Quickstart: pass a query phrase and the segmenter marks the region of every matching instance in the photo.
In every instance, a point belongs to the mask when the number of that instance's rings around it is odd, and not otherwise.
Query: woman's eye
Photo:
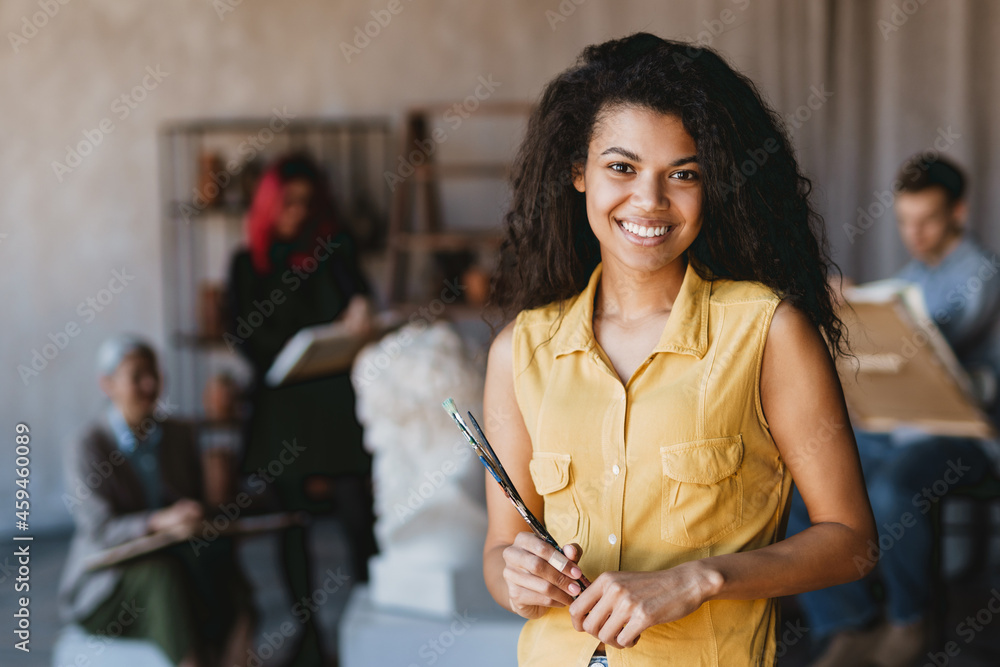
[[[616,162],[609,165],[611,170],[620,173],[630,173],[632,170],[631,166],[625,163]]]
[[[681,180],[696,180],[699,176],[698,172],[691,170],[682,170],[674,173],[672,176],[677,177]]]

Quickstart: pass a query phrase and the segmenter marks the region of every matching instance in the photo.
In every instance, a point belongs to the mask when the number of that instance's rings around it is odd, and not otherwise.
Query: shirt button
[[[610,534],[608,538],[609,543],[612,545],[616,544],[617,539],[615,535],[614,534]]]
[[[620,467],[616,464],[617,465],[613,465],[612,470],[613,474],[617,476],[620,472]]]

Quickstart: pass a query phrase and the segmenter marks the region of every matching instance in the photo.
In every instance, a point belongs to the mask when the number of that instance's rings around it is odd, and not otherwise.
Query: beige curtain
[[[801,161],[816,185],[817,203],[826,220],[834,256],[846,274],[862,281],[886,277],[909,259],[898,238],[892,209],[892,186],[899,164],[908,156],[922,152],[947,156],[963,166],[969,178],[970,229],[989,248],[1000,251],[1000,136],[992,112],[1000,101],[1000,3],[987,0],[811,0],[805,2],[776,0],[751,4],[746,11],[747,25],[722,34],[717,45],[760,84],[778,110],[788,119]],[[735,3],[723,1],[715,3],[718,13]]]

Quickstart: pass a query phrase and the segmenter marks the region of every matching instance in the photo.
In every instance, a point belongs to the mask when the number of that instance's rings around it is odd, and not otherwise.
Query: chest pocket
[[[570,483],[571,467],[571,455],[549,452],[534,452],[529,464],[529,471],[537,492],[544,500],[544,524],[558,544],[565,544],[572,541],[578,537],[580,520],[580,510]]]
[[[661,538],[668,543],[686,547],[704,547],[712,544],[740,526],[743,521],[743,475],[741,470],[744,448],[741,435],[703,439],[664,446],[660,448],[662,467]]]

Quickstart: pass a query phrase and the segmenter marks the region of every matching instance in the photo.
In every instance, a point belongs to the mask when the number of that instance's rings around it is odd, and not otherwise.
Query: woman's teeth
[[[660,236],[664,234],[671,229],[671,226],[666,226],[652,227],[637,225],[636,224],[624,221],[620,221],[620,223],[624,229],[635,235],[646,238]]]

